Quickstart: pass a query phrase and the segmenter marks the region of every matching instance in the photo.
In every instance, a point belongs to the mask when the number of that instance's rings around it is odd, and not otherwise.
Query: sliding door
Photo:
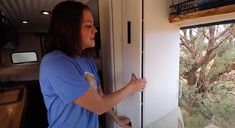
[[[143,77],[142,76],[142,0],[122,0],[123,13],[123,79],[124,83],[128,83],[131,77],[132,72],[133,73],[139,78]],[[135,128],[141,128],[142,122],[142,101],[141,99],[142,95],[141,93],[137,93],[131,95],[124,100],[124,104],[125,108],[124,109],[125,115],[129,117],[132,123],[132,127]]]

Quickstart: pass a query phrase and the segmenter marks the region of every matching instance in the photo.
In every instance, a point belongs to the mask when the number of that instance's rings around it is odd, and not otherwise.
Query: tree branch
[[[230,24],[225,31],[221,32],[220,34],[215,37],[215,40],[217,40],[224,36],[225,34],[230,33],[230,31],[234,30],[235,25],[234,24]],[[218,29],[219,29],[219,28],[218,27]]]
[[[195,49],[191,48],[189,44],[190,44],[190,40],[189,40],[184,36],[180,35],[180,39],[181,41],[180,45],[186,46],[185,47],[190,53],[193,58],[195,58],[195,53],[196,55]]]

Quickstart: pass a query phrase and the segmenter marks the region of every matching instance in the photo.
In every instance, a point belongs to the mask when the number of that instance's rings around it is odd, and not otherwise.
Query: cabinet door
[[[128,83],[131,77],[131,74],[134,73],[139,78],[143,77],[142,76],[142,0],[122,0],[123,13],[123,79],[124,83]],[[133,128],[141,128],[142,120],[142,108],[141,93],[134,93],[136,94],[129,95],[124,101],[124,106],[125,106],[124,110],[125,115],[131,119],[132,125]]]

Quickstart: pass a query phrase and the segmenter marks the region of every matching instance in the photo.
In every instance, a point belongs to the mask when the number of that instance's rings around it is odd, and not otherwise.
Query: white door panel
[[[142,48],[142,0],[122,0],[123,10],[123,63],[123,82],[127,84],[131,78],[131,74],[134,73],[139,78],[141,77],[142,65],[141,66],[142,60],[142,56],[141,52]],[[133,94],[129,96],[125,99],[123,103],[125,107],[124,110],[125,116],[129,117],[132,123],[132,127],[135,128],[141,128],[141,93],[137,93],[139,94]]]

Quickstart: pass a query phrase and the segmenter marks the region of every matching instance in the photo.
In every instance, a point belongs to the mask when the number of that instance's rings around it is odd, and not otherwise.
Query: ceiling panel
[[[64,0],[0,0],[0,10],[2,10],[5,14],[8,19],[17,27],[19,31],[44,31],[47,29],[49,22],[49,16],[47,15],[41,15],[40,12],[42,10],[47,10],[52,11],[55,5]],[[91,9],[93,12],[95,18],[95,22],[97,22],[98,9],[97,0],[76,0],[74,1],[79,1],[88,4],[88,6],[92,7]],[[23,20],[27,20],[31,23],[27,24],[21,24],[22,19]]]

